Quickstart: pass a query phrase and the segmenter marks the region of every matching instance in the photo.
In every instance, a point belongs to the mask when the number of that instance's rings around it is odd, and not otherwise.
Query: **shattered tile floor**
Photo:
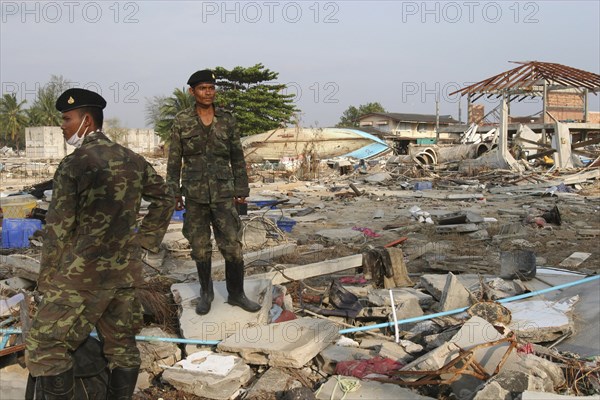
[[[251,316],[220,301],[209,314],[200,318],[193,313],[198,286],[189,248],[181,233],[181,221],[173,220],[163,243],[164,251],[147,259],[147,286],[139,290],[148,322],[138,341],[143,361],[135,399],[393,399],[529,399],[580,396],[597,399],[600,392],[600,275],[600,169],[575,170],[561,174],[533,169],[520,174],[502,170],[485,171],[471,177],[447,170],[405,168],[382,161],[369,163],[369,169],[344,175],[325,166],[303,181],[284,171],[254,173],[243,238],[249,295],[263,304],[263,310]],[[1,329],[21,329],[39,299],[34,289],[39,249],[35,240],[28,250],[3,249],[0,266]],[[26,380],[19,334],[4,334],[0,351],[2,398],[22,398]],[[216,293],[220,293],[223,277],[223,259],[215,252],[213,262]],[[2,191],[22,191],[18,177],[2,177]],[[23,298],[31,300],[27,311],[18,306]],[[158,170],[164,169],[164,160],[154,160]],[[277,200],[287,200],[272,207]]]

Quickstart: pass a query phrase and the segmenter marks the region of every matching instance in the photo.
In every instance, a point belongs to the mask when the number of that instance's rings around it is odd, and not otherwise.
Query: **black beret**
[[[196,72],[191,75],[187,82],[187,84],[193,87],[200,83],[210,83],[214,84],[216,80],[215,74],[210,70],[202,70]]]
[[[103,109],[105,108],[107,103],[104,98],[97,93],[85,89],[77,88],[73,88],[67,90],[60,95],[56,101],[56,109],[61,112],[65,112],[82,107],[97,107]]]

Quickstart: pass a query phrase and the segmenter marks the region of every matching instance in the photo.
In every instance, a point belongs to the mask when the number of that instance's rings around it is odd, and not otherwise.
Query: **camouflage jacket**
[[[171,136],[167,169],[167,183],[175,196],[182,195],[197,202],[206,204],[226,201],[236,197],[247,197],[249,193],[248,179],[244,157],[236,121],[233,115],[218,108],[215,109],[215,116],[207,136],[204,132],[200,120],[196,113],[195,107],[191,107],[177,114],[174,121]]]
[[[152,251],[157,251],[168,226],[174,207],[173,200],[163,179],[143,157],[124,147],[111,141],[101,131],[88,134],[81,146],[62,160],[54,176],[52,199],[46,217],[39,284],[41,291],[47,283],[70,289],[96,289],[134,286],[143,279],[140,246]],[[150,202],[146,215],[138,225],[137,218],[142,198]]]

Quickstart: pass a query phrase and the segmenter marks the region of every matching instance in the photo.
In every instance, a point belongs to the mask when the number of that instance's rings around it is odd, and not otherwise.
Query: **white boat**
[[[282,128],[242,138],[242,144],[247,162],[254,163],[267,161],[276,162],[284,158],[294,159],[306,155],[311,155],[319,159],[324,159],[342,156],[354,156],[361,153],[361,149],[368,148],[367,155],[371,157],[383,151],[388,149],[387,143],[375,136],[359,130],[342,128]]]

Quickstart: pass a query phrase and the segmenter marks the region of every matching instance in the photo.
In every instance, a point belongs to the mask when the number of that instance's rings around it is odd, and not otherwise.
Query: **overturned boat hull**
[[[284,158],[296,158],[306,155],[310,155],[319,159],[324,159],[347,155],[351,154],[369,146],[378,145],[378,152],[387,149],[385,142],[374,136],[360,130],[340,128],[324,128],[320,129],[304,128],[284,128],[242,138],[242,143],[247,162],[254,163],[268,161],[278,161]],[[367,153],[372,156],[375,151],[371,151]]]

